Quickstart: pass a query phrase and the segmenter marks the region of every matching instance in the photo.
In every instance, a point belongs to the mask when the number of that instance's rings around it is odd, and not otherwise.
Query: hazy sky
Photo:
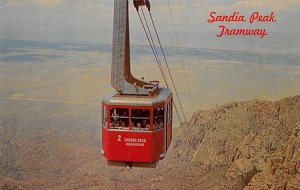
[[[209,0],[170,0],[171,8],[173,12],[181,46],[211,49],[233,49],[249,51],[258,51],[289,54],[297,54],[300,50],[300,27],[299,23],[300,13],[300,0]],[[78,42],[111,43],[112,35],[112,30],[113,0],[5,0],[0,0],[0,39],[14,39],[57,42],[71,41],[72,42]],[[218,27],[220,23],[211,24],[207,23],[211,10],[221,14],[230,14],[234,11],[238,11],[248,17],[252,12],[257,11],[267,14],[273,11],[278,22],[253,25],[246,23],[240,23],[234,26],[247,28],[262,27],[268,29],[269,35],[263,39],[257,36],[251,37],[238,37],[240,36],[217,38],[216,35],[219,31]],[[168,0],[152,0],[152,12],[164,45],[176,45],[174,34],[168,7]],[[146,44],[147,42],[136,13],[132,7],[132,2],[130,0],[131,8],[130,16],[131,20],[131,36],[132,44]],[[223,24],[230,26],[227,22]]]

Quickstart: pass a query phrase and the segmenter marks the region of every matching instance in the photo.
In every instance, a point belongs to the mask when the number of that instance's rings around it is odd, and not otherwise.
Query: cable
[[[149,32],[149,36],[148,34],[146,30],[146,28],[143,22],[139,12],[137,8],[137,12],[143,28],[149,43],[156,60],[157,64],[158,64],[159,68],[167,87],[169,88],[169,87],[166,76],[165,75],[163,68],[160,61],[159,57],[155,48],[155,45],[150,31],[149,26],[147,23],[147,21],[145,15],[144,16],[145,22],[147,26]],[[178,109],[176,105],[173,100],[173,103],[176,113],[181,124],[183,123],[179,113]],[[184,134],[188,140],[190,148],[192,149],[190,139],[188,136],[188,135],[184,129],[183,132]],[[149,37],[150,35],[151,37],[151,41]],[[191,134],[189,130],[188,130],[190,134],[191,137]],[[179,96],[176,97],[179,98]],[[186,122],[186,117],[185,120]],[[153,45],[151,44],[153,43]],[[141,8],[142,10],[142,7]],[[152,43],[151,42],[152,40]]]
[[[179,105],[183,115],[186,126],[187,124],[187,120],[185,114],[183,110],[182,104],[180,99],[178,93],[173,77],[170,71],[170,69],[164,52],[162,46],[157,30],[155,25],[154,22],[152,15],[150,11],[148,11],[152,22],[152,24],[154,28],[156,35],[158,41],[164,58],[165,63],[167,67],[168,72],[171,79],[172,85],[174,89],[175,93],[179,103]],[[191,136],[191,131],[190,133],[189,127],[188,130]]]
[[[166,84],[167,88],[169,88],[168,82],[162,66],[161,63],[160,59],[157,52],[153,38],[145,15],[142,7],[141,8],[142,12],[149,34],[147,32],[144,22],[143,22],[139,12],[138,8],[136,8],[139,18],[145,33],[148,40],[150,46],[155,57],[157,63],[159,67],[161,73]],[[191,138],[189,138],[189,135],[191,137],[191,133],[188,127],[186,128],[188,131],[187,133],[182,125],[182,119],[180,115],[177,107],[174,101],[173,102],[173,103],[176,113],[181,124],[180,126],[181,126],[183,133],[185,136],[188,142],[188,147],[189,145],[190,150],[193,150],[192,145]],[[183,114],[186,126],[187,126],[187,120],[185,115],[183,111],[182,105],[173,79],[169,68],[168,67],[169,74],[172,80],[172,83],[174,88],[176,92],[176,96],[180,104],[180,106],[182,113]],[[162,49],[161,42],[160,44],[160,48]],[[158,34],[156,30],[156,34],[158,37]],[[166,57],[164,56],[165,61],[166,61]],[[153,24],[153,19],[151,19],[152,21]]]
[[[168,5],[171,18],[173,27],[175,34],[177,44],[177,48],[179,52],[180,58],[180,60],[184,69],[185,76],[186,82],[186,84],[188,91],[191,103],[193,109],[195,110],[195,108],[193,102],[194,102],[192,96],[189,86],[188,80],[186,72],[186,68],[184,64],[182,55],[181,48],[179,41],[178,35],[176,30],[173,14],[171,8],[170,1],[168,0]]]
[[[155,44],[150,30],[147,20],[142,7],[141,8],[141,9],[145,23],[147,27],[148,31],[151,41],[150,43],[150,39],[149,42],[149,43],[151,47],[151,42],[152,42],[152,46],[154,51],[153,54],[154,52],[154,56],[156,56],[158,63],[161,69],[161,73],[162,71],[164,76],[165,76],[161,62],[160,58],[159,57],[158,52],[157,52]],[[166,77],[164,77],[164,79],[167,86],[166,80],[167,82]],[[145,31],[145,32],[147,36],[147,32]],[[145,29],[144,27],[144,31]]]
[[[145,27],[141,17],[139,13],[139,11],[137,11],[138,15],[142,25],[147,38],[153,53],[155,57],[157,63],[162,74],[165,81],[166,83],[166,77],[163,71],[163,69],[155,53],[155,51],[152,46],[150,39]],[[167,83],[166,84],[168,87]]]

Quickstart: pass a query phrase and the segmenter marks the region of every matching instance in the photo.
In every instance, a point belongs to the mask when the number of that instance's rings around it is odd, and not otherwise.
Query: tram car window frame
[[[121,108],[114,107],[110,108],[110,129],[116,129],[129,130],[129,109],[125,108]]]
[[[131,129],[134,130],[148,131],[151,130],[151,122],[150,117],[151,119],[151,114],[152,110],[150,109],[144,109],[132,108],[131,111]]]
[[[165,110],[163,106],[159,106],[161,107],[154,108],[153,113],[153,130],[158,130],[164,128],[164,119],[165,121],[164,114],[164,110]]]

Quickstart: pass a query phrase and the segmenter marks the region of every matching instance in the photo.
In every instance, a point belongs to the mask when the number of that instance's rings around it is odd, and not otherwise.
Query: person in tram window
[[[117,111],[114,107],[113,112],[111,116],[112,120],[111,119],[111,123],[110,126],[111,124],[110,128],[117,128],[119,125],[119,118],[117,112]]]
[[[137,125],[136,130],[140,130],[142,127],[141,123],[138,122]]]
[[[112,117],[114,117],[115,120],[118,116],[116,109],[114,108],[113,110]]]
[[[121,120],[120,118],[119,127],[121,129],[123,129],[128,127],[128,123],[126,119],[122,118]]]
[[[154,129],[158,129],[163,128],[163,118],[162,120],[164,112],[163,108],[156,108],[154,114],[154,118],[155,116],[154,121]]]
[[[158,119],[155,119],[154,124],[154,130],[159,129],[159,126]]]
[[[125,122],[122,122],[121,124],[121,128],[124,128],[122,129],[126,128]]]
[[[146,129],[149,130],[150,128],[150,124],[148,122],[146,125]]]
[[[130,127],[133,129],[135,129],[134,121],[133,123],[131,120]]]
[[[144,118],[142,127],[145,129],[149,129],[150,127],[149,122],[145,119]]]
[[[161,120],[160,118],[158,124],[159,128],[163,128],[163,124],[164,125],[162,118]]]

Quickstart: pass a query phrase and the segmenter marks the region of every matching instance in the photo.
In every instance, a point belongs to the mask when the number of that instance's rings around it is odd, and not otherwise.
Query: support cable
[[[149,34],[148,34],[144,23],[143,22],[139,12],[139,6],[137,5],[138,6],[135,5],[138,15],[142,25],[147,38],[158,65],[161,73],[165,82],[167,87],[169,88],[168,82],[162,66],[157,51],[155,47],[155,45],[147,20],[143,10],[141,6],[141,8],[143,15]],[[176,87],[169,68],[168,67],[169,74],[172,79],[172,83],[174,88],[175,89],[177,98],[180,104],[180,107],[183,114],[186,126],[187,126],[187,121],[185,115],[183,111],[181,102],[178,95]],[[188,137],[191,136],[191,133],[188,127],[187,128],[189,135],[187,133],[182,125],[180,125],[182,128],[183,133],[188,141],[188,145],[191,150],[193,150],[191,142],[191,139]],[[178,118],[181,124],[183,123],[182,119],[180,115],[177,107],[174,101],[173,100],[173,104]],[[147,7],[149,12],[150,12],[150,3]],[[161,50],[163,51],[160,41],[159,40]],[[157,31],[156,30],[156,34],[158,38],[159,39]],[[164,59],[166,62],[166,58],[164,55]],[[151,17],[152,23],[154,23],[152,18]],[[151,37],[151,41],[150,39]]]
[[[185,76],[188,92],[190,96],[190,98],[191,104],[193,109],[195,110],[195,108],[193,102],[194,102],[192,96],[189,86],[188,79],[186,71],[186,68],[184,64],[183,59],[181,48],[179,41],[178,35],[177,32],[175,25],[173,14],[171,9],[170,0],[168,0],[168,5],[171,18],[174,31],[176,39],[177,44],[177,48],[179,52],[180,58],[180,60],[184,69]]]
[[[153,38],[151,33],[150,28],[148,24],[147,20],[142,7],[141,8],[141,9],[145,23],[147,27],[148,33],[150,37],[154,51],[155,51],[155,54],[162,68],[163,68],[161,64],[161,62],[157,51],[156,48]]]
[[[149,36],[147,32],[144,24],[140,15],[139,11],[137,10],[138,15],[140,20],[145,33],[151,48],[154,55],[157,63],[162,74],[165,81],[166,83],[166,77],[164,73],[163,69],[157,57],[154,49],[151,43]],[[168,87],[167,83],[166,84]]]
[[[152,22],[152,24],[154,28],[158,42],[159,42],[160,48],[162,52],[162,54],[164,58],[165,63],[167,67],[168,73],[171,79],[172,85],[175,91],[176,96],[178,100],[181,111],[182,112],[185,124],[187,125],[187,119],[183,109],[183,107],[180,99],[179,96],[174,80],[169,67],[165,54],[163,50],[161,42],[155,25],[152,15],[150,11],[148,11]],[[190,128],[187,128],[190,135],[191,135],[191,133],[189,129]]]
[[[165,75],[163,68],[160,62],[160,60],[157,53],[152,36],[150,32],[149,26],[148,25],[148,30],[150,34],[148,34],[145,26],[143,22],[139,12],[137,8],[137,12],[143,28],[149,43],[156,60],[156,61],[158,65],[162,75],[167,87],[169,88],[169,87],[166,76]],[[183,123],[181,118],[177,107],[173,100],[173,103],[176,113],[181,124]],[[191,151],[192,149],[191,143],[190,141],[190,137],[189,139],[188,135],[185,130],[183,130],[184,134],[188,140]],[[147,22],[145,16],[144,14],[144,17],[146,24]],[[177,93],[177,97],[180,102],[180,100],[178,94]],[[190,135],[191,137],[191,134],[188,128],[187,128]],[[151,44],[151,41],[149,36],[151,36],[152,42]],[[186,122],[186,117],[185,119],[185,124]],[[181,108],[183,107],[180,104]],[[153,42],[153,46],[152,44]],[[142,10],[142,7],[141,8]]]

